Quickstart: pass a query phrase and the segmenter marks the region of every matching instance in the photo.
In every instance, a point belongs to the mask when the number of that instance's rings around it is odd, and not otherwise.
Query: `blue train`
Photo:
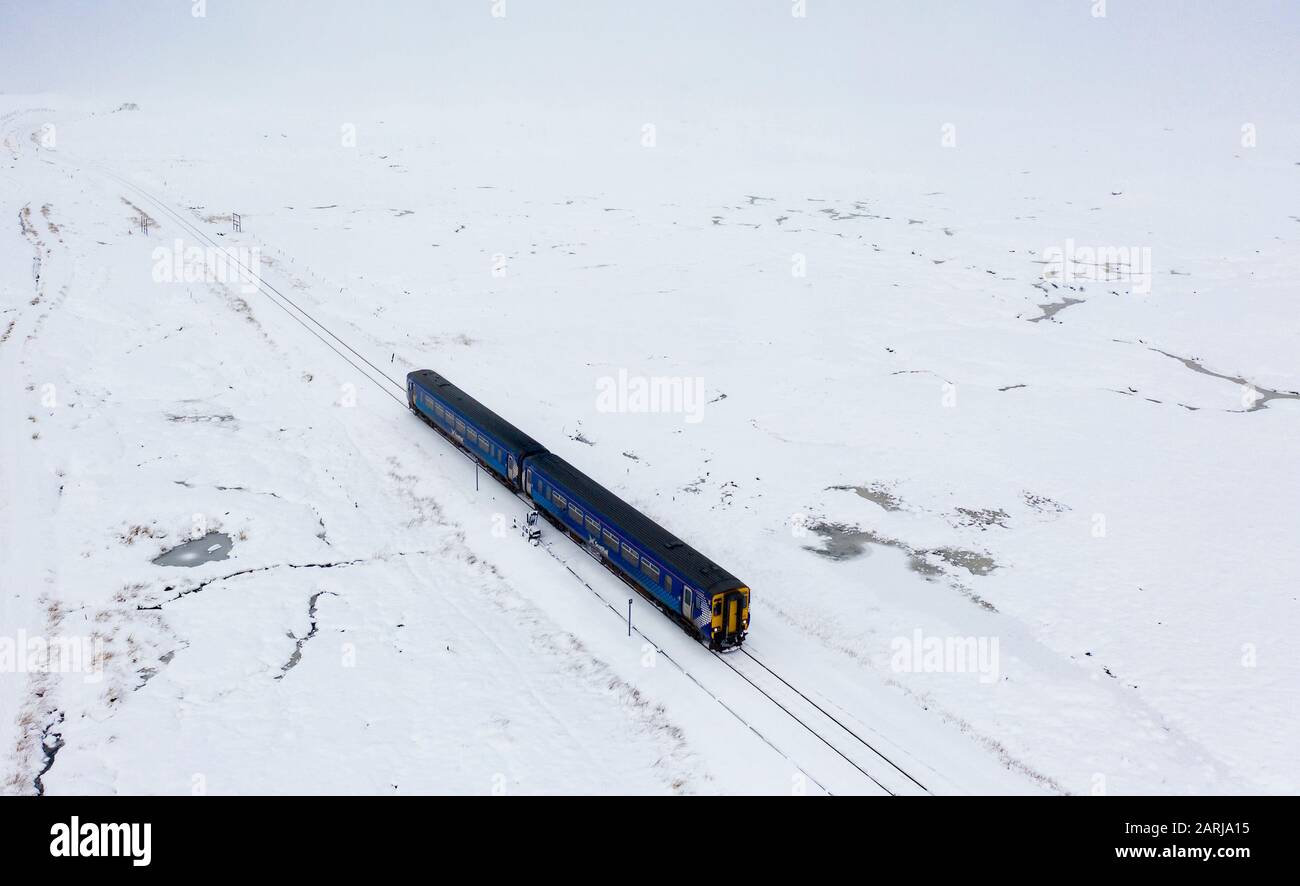
[[[430,370],[418,370],[407,375],[408,404],[413,413],[429,424],[578,542],[599,556],[605,566],[649,597],[691,634],[718,651],[741,646],[749,626],[750,589],[741,581],[464,392],[441,375]]]

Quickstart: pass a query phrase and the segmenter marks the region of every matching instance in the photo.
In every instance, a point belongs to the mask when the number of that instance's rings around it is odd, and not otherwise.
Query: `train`
[[[532,506],[534,510],[598,558],[604,566],[650,600],[691,635],[717,652],[735,650],[744,643],[749,629],[750,589],[746,584],[455,385],[439,373],[425,369],[407,374],[407,398],[409,410]]]

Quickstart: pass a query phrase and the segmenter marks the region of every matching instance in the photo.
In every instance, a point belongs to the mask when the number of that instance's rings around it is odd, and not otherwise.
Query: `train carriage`
[[[514,490],[522,491],[522,466],[526,457],[545,452],[545,447],[434,371],[421,369],[407,375],[407,396],[410,409],[472,456]]]
[[[714,650],[741,646],[749,624],[749,587],[559,457],[547,452],[528,457],[524,463],[524,490],[536,505],[593,549],[599,551],[604,562],[647,593]]]
[[[656,601],[686,629],[714,649],[737,648],[744,642],[749,623],[750,590],[742,582],[562,459],[548,452],[542,445],[433,370],[418,370],[407,374],[408,408],[512,489],[530,499],[536,507],[595,552],[611,568]]]

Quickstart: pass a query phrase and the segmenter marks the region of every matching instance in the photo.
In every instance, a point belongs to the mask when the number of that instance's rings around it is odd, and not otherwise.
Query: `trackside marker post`
[[[627,620],[628,630],[628,637],[631,637],[632,627],[632,608],[633,598],[628,598],[628,616]]]

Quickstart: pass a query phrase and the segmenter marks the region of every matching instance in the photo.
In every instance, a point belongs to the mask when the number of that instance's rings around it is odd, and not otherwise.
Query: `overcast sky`
[[[194,17],[195,0],[0,0],[0,90],[11,93],[49,91],[108,100],[170,96],[242,101],[262,96],[386,101],[416,99],[469,104],[507,102],[537,105],[638,107],[667,114],[676,106],[777,108],[808,105],[855,110],[877,104],[1000,108],[1039,114],[1220,114],[1252,120],[1271,113],[1295,114],[1300,85],[1300,4],[1292,0],[984,0],[806,0],[806,17],[795,17],[795,0],[500,0],[505,17],[494,17],[492,0],[209,0],[203,17]]]

